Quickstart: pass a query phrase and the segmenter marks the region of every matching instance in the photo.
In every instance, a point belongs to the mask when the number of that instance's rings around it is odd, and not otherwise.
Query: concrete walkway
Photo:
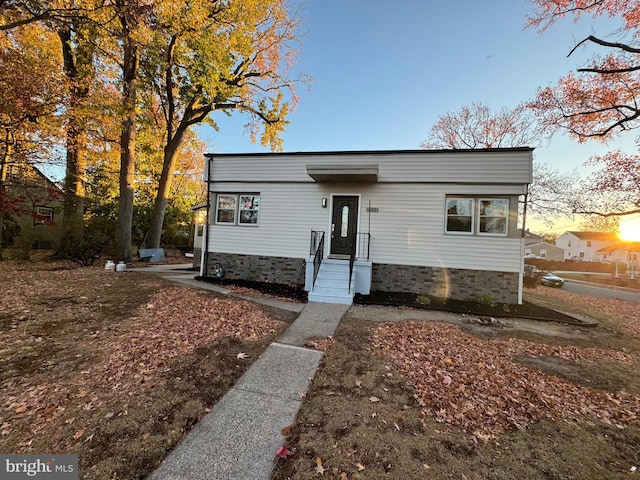
[[[275,455],[278,448],[285,443],[280,430],[294,422],[304,396],[323,356],[323,352],[302,348],[307,338],[332,336],[349,306],[321,303],[295,304],[272,301],[268,303],[281,308],[302,307],[299,316],[277,341],[271,344],[262,355],[199,423],[178,445],[148,479],[155,480],[268,480],[275,465]],[[135,269],[147,273],[160,273],[168,279],[192,286],[220,291],[219,286],[192,280],[194,272],[184,273],[169,266]]]

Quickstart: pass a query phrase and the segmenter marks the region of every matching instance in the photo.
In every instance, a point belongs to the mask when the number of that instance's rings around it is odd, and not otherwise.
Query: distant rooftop
[[[611,241],[618,240],[617,234],[613,232],[599,232],[577,231],[570,231],[566,233],[570,233],[579,238],[583,240],[594,240]]]

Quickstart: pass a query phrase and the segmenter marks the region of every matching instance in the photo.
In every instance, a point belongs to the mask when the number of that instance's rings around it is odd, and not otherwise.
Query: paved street
[[[569,292],[595,297],[608,298],[614,298],[640,304],[640,292],[629,290],[616,290],[616,289],[579,283],[568,280],[562,289]]]

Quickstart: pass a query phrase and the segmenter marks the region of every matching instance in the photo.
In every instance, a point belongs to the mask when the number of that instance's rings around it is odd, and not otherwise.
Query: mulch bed
[[[256,291],[262,294],[273,297],[288,298],[295,301],[303,303],[307,303],[307,292],[301,287],[291,285],[272,282],[263,282],[251,280],[239,279],[221,279],[209,277],[196,276],[194,280],[202,281],[213,284],[219,285],[223,287],[239,287]]]
[[[538,320],[553,321],[582,325],[591,325],[575,317],[538,305],[524,301],[522,305],[510,304],[499,304],[491,305],[474,301],[466,301],[449,298],[446,299],[404,292],[384,292],[372,291],[370,295],[355,294],[354,303],[365,305],[401,306],[421,309],[438,310],[473,315],[496,317],[525,318]],[[429,298],[429,303],[419,302],[419,298]]]
[[[530,319],[561,322],[587,326],[593,325],[583,321],[579,318],[536,304],[524,301],[522,305],[506,304],[499,304],[491,305],[474,301],[465,301],[450,298],[446,299],[404,292],[388,292],[372,291],[370,295],[355,294],[354,304],[405,307],[445,311],[474,315],[495,317],[526,318]],[[307,302],[307,293],[302,287],[272,282],[264,282],[240,279],[221,279],[197,276],[196,279],[225,287],[240,287],[250,289],[269,296],[283,298],[288,298],[298,302]],[[424,301],[425,297],[429,299],[427,305]]]

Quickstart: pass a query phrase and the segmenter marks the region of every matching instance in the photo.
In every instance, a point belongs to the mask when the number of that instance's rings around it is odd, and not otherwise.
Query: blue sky
[[[525,27],[526,17],[535,8],[526,0],[461,0],[448,2],[424,0],[399,0],[395,2],[376,0],[309,0],[303,4],[302,47],[298,69],[315,78],[309,91],[302,85],[298,90],[300,102],[283,137],[285,151],[417,149],[439,116],[475,101],[487,103],[492,109],[511,108],[534,97],[538,88],[555,84],[560,77],[582,66],[594,51],[583,47],[567,58],[575,44],[592,33],[609,39],[620,25],[619,19],[585,18],[578,23],[565,18],[543,33]],[[562,171],[578,170],[583,177],[594,169],[583,165],[590,156],[618,148],[635,153],[634,134],[630,132],[606,145],[593,141],[581,145],[558,132],[549,144],[537,146],[536,159]],[[269,151],[258,144],[252,144],[243,129],[247,119],[239,115],[231,118],[213,117],[219,122],[220,132],[205,128],[201,132],[210,153],[234,153]],[[577,228],[580,220],[565,219],[555,225],[554,232]],[[549,230],[548,226],[534,222],[537,231]]]
[[[609,35],[619,26],[615,20],[588,18],[578,24],[566,18],[542,34],[525,27],[526,15],[534,10],[527,0],[462,0],[454,2],[438,2],[422,0],[400,0],[394,3],[377,0],[310,0],[304,4],[302,49],[298,68],[316,79],[308,92],[303,85],[298,90],[300,102],[283,137],[285,151],[417,149],[438,116],[476,101],[488,103],[493,109],[509,108],[534,97],[537,88],[553,84],[563,75],[583,64],[592,51],[584,49],[567,58],[568,53],[578,41],[590,34]],[[633,152],[633,133],[607,146],[592,142],[581,145],[558,133],[550,144],[537,149],[536,158],[561,170],[588,170],[581,164],[593,154],[602,153],[617,146]],[[211,153],[260,152],[268,149],[251,143],[243,128],[246,118],[238,116],[229,119],[215,118],[220,124],[220,132],[202,131],[203,136]]]

